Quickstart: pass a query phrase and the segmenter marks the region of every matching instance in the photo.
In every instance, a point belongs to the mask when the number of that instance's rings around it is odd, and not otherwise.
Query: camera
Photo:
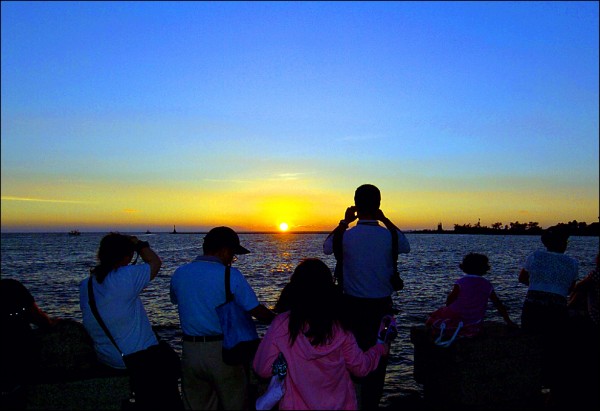
[[[378,336],[378,340],[382,342],[388,343],[392,341],[396,338],[398,333],[397,331],[396,322],[394,317],[390,315],[385,315],[382,319]]]

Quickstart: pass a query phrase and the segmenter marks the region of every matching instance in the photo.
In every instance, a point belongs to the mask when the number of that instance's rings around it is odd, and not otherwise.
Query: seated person
[[[2,378],[1,382],[2,388],[2,409],[25,408],[25,389],[24,384],[29,376],[36,368],[39,357],[39,348],[33,335],[31,324],[41,328],[49,327],[57,323],[59,319],[51,318],[37,306],[33,297],[24,285],[15,279],[1,279],[0,284],[0,296],[2,335],[1,356]]]

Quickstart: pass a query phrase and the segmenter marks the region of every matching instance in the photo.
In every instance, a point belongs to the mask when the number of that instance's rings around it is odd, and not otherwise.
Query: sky
[[[241,231],[276,230],[283,221],[294,231],[332,230],[352,203],[355,189],[366,182],[378,186],[382,194],[381,210],[402,230],[435,229],[440,221],[447,230],[455,224],[537,222],[543,227],[574,220],[594,223],[599,217],[599,2],[18,2],[1,2],[1,232],[120,231],[203,231],[222,224]]]

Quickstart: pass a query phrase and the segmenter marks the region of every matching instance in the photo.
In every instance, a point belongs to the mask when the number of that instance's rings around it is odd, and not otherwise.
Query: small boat
[[[147,234],[151,234],[150,230],[148,230],[144,233]]]
[[[173,227],[173,232],[172,230],[171,234],[177,234],[177,232],[175,228],[175,224]]]
[[[68,233],[69,236],[79,236],[81,233],[77,230],[73,230]]]

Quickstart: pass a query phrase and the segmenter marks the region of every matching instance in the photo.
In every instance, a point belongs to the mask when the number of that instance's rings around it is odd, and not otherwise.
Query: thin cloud
[[[38,202],[61,203],[89,203],[89,201],[73,200],[66,200],[50,199],[34,198],[22,197],[6,196],[2,196],[0,199],[3,201],[15,201],[34,202]]]
[[[223,183],[221,182],[230,183],[249,183],[253,182],[251,180],[233,179],[221,179],[205,178],[204,181],[210,182],[214,182]]]
[[[279,173],[272,177],[267,178],[245,179],[223,179],[205,178],[204,181],[210,182],[227,183],[250,184],[263,181],[280,181],[282,180],[287,181],[292,180],[296,180],[305,175],[313,173],[297,172],[299,173]]]
[[[296,180],[303,176],[304,176],[310,173],[300,172],[296,172],[298,173],[282,173],[278,174],[273,178],[269,179],[272,180]]]

